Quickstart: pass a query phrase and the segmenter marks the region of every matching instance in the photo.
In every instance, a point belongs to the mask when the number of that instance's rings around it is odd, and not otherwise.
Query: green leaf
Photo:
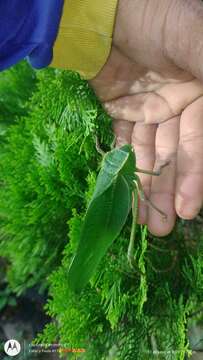
[[[125,223],[132,204],[132,193],[126,179],[122,176],[117,176],[111,186],[102,194],[92,200],[86,214],[82,230],[80,242],[75,256],[70,266],[68,274],[68,281],[70,288],[76,292],[80,292],[94,273],[97,266],[109,247],[120,233]]]

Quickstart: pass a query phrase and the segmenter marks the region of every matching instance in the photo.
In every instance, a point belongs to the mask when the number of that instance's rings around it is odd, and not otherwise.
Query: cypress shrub
[[[90,360],[105,359],[136,359],[143,360],[155,358],[164,359],[183,360],[191,353],[187,333],[189,324],[202,319],[201,313],[196,312],[203,302],[202,219],[197,222],[188,222],[180,220],[171,235],[161,239],[149,235],[146,227],[137,226],[135,255],[137,264],[137,271],[133,272],[129,270],[126,259],[131,223],[131,214],[121,233],[112,245],[100,264],[95,275],[80,295],[74,296],[70,291],[67,284],[67,271],[79,240],[81,227],[85,212],[93,192],[101,161],[101,155],[97,153],[94,136],[97,136],[103,148],[108,152],[112,139],[111,120],[106,114],[88,84],[75,73],[50,69],[46,69],[34,75],[35,81],[31,76],[32,90],[26,94],[26,112],[17,107],[15,120],[7,129],[0,160],[0,256],[7,260],[6,276],[9,286],[18,297],[31,287],[37,286],[41,292],[46,289],[49,293],[45,311],[53,319],[38,336],[34,342],[66,344],[66,348],[84,348],[85,352],[81,354],[82,358]],[[67,354],[60,354],[67,359]],[[69,359],[75,355],[68,354]]]

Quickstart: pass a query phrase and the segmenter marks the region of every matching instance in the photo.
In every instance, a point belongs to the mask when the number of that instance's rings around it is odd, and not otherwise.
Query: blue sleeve
[[[64,0],[0,0],[0,70],[3,70],[15,64],[26,57],[32,66],[36,68],[42,68],[49,65],[52,60],[53,52],[53,47],[57,34],[62,12]]]

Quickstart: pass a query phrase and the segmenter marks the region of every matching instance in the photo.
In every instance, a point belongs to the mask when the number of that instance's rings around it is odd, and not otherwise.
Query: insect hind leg
[[[98,152],[99,153],[103,156],[107,153],[103,150],[102,149],[97,136],[95,134],[95,143],[96,149]],[[112,143],[110,145],[111,150],[113,150],[115,148],[116,142],[117,139],[115,135],[114,136]]]
[[[144,192],[143,187],[139,178],[138,176],[134,182],[137,188],[139,196],[141,200],[142,201],[148,205],[156,211],[161,215],[164,221],[168,220],[167,219],[167,215],[152,202]]]
[[[162,165],[160,165],[158,169],[155,171],[150,171],[138,168],[136,168],[136,172],[150,175],[154,176],[158,176],[161,175],[162,171],[162,169],[169,165],[170,163],[170,161],[168,161]]]
[[[105,155],[105,151],[103,150],[102,149],[99,142],[98,138],[95,134],[95,144],[97,152],[103,156]]]
[[[113,150],[115,148],[117,139],[116,135],[114,135],[113,139],[110,145],[111,150]]]

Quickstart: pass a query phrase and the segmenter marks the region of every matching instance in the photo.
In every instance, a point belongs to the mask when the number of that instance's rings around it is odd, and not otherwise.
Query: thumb
[[[171,6],[169,7],[164,26],[164,39],[163,43],[165,55],[170,60],[178,66],[191,73],[200,80],[203,81],[203,2],[200,0],[177,0],[175,1],[171,1]]]

